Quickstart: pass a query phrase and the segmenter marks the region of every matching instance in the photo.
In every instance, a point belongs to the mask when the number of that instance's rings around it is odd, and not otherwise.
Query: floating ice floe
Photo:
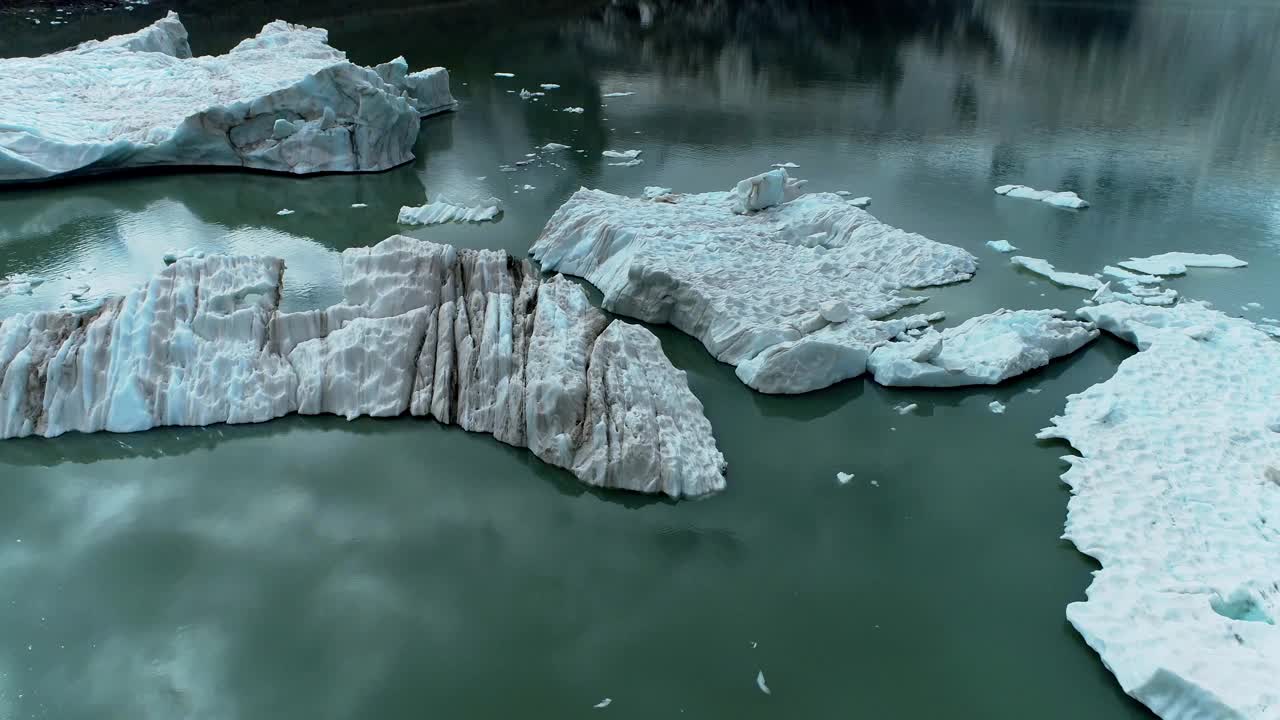
[[[989,411],[995,414],[1003,414],[1006,410],[1006,406],[1002,403],[998,401],[993,401],[988,404]]]
[[[1078,273],[1057,271],[1052,264],[1043,259],[1020,256],[1012,256],[1011,263],[1043,276],[1060,285],[1095,291],[1099,290],[1103,285],[1102,281],[1095,277]]]
[[[1016,251],[1018,248],[1009,243],[1007,240],[998,240],[994,241],[987,241],[985,244],[992,249],[1002,253],[1007,253]]]
[[[596,709],[600,709],[607,708],[612,702],[611,698],[604,698],[599,702],[592,707]]]
[[[1044,366],[1054,359],[1074,352],[1097,337],[1098,331],[1088,322],[1066,319],[1062,310],[1002,310],[972,318],[958,326],[938,332],[929,327],[917,340],[882,345],[872,351],[867,366],[877,383],[889,386],[949,387],[967,385],[992,385]]]
[[[841,472],[837,472],[836,477],[838,484],[842,485],[846,485],[854,478],[854,474],[850,473]]]
[[[1170,252],[1142,258],[1135,258],[1117,263],[1121,266],[1130,270],[1151,275],[1183,275],[1188,267],[1216,268],[1234,268],[1245,267],[1248,263],[1227,254],[1204,254],[1180,252]]]
[[[531,92],[523,88],[519,92],[519,96],[523,99],[528,99],[540,97],[546,96],[544,92],[535,91]]]
[[[562,150],[570,149],[570,146],[559,143],[550,142],[539,148],[544,151],[550,152],[554,152]]]
[[[1004,185],[995,188],[995,193],[1011,197],[1038,200],[1057,207],[1070,208],[1087,208],[1090,204],[1078,196],[1075,192],[1067,191],[1058,192],[1037,190],[1024,185]]]
[[[613,92],[609,93],[606,93],[601,96],[604,98],[614,98],[630,96],[635,94],[635,92]]]
[[[632,167],[640,165],[644,163],[644,160],[639,158],[636,158],[628,160],[612,163],[605,163],[609,166],[624,167]]]
[[[762,669],[758,674],[756,680],[757,685],[761,692],[767,695],[772,694],[766,683]]]
[[[366,208],[369,206],[364,203],[352,203],[350,206],[351,208],[356,209]]]
[[[0,298],[9,295],[27,295],[32,294],[33,290],[44,283],[45,279],[41,277],[21,273],[17,273],[4,278],[0,279]]]
[[[786,162],[782,163],[775,163],[770,166],[776,168],[792,169],[796,169],[800,167],[799,165],[793,162]]]
[[[584,108],[580,107],[567,107],[562,109],[563,112],[578,114],[581,114],[585,112]]]
[[[1280,532],[1280,344],[1250,322],[1229,317],[1202,304],[1186,301],[1170,309],[1115,303],[1080,309],[1079,314],[1138,348],[1139,352],[1123,361],[1112,378],[1068,398],[1065,410],[1039,437],[1064,439],[1078,450],[1062,480],[1072,489],[1064,537],[1101,563],[1083,601],[1068,605],[1066,616],[1128,693],[1165,718],[1272,718],[1280,704]]]
[[[286,208],[279,210],[276,214],[279,216],[286,216],[294,214],[296,211]]]
[[[642,151],[633,149],[633,150],[618,151],[612,150],[606,150],[602,152],[602,155],[607,158],[622,159],[633,159],[638,157]]]
[[[495,72],[492,76],[499,78],[514,78],[516,74],[508,72]]]
[[[1139,274],[1114,266],[1108,265],[1103,268],[1103,275],[1123,281],[1127,283],[1150,284],[1158,284],[1164,281],[1163,279],[1154,275]]]
[[[901,415],[909,414],[918,408],[918,404],[914,403],[910,403],[901,405],[895,408],[896,412]]]
[[[848,201],[852,205],[859,208],[867,208],[871,203],[871,197],[867,196],[863,196],[861,197],[855,197]]]
[[[503,212],[502,201],[494,196],[470,205],[463,205],[455,203],[443,196],[437,196],[436,200],[425,205],[417,207],[404,206],[400,209],[397,223],[409,225],[427,225],[454,222],[480,222],[492,220]]]
[[[560,89],[561,85],[552,83],[544,83],[539,86],[545,90],[551,90]]]
[[[170,250],[165,252],[162,257],[162,262],[166,265],[170,265],[181,259],[195,258],[197,259],[205,257],[205,252],[197,248],[189,248],[185,250]]]
[[[1156,306],[1166,306],[1174,304],[1178,297],[1178,293],[1172,289],[1164,288],[1149,288],[1136,283],[1127,285],[1129,292],[1118,292],[1111,290],[1110,283],[1106,283],[1097,291],[1091,299],[1093,303],[1102,304],[1113,302],[1122,302],[1134,304]]]
[[[568,469],[585,484],[679,497],[702,495],[724,488],[724,462],[698,400],[689,390],[684,373],[670,365],[656,337],[642,326],[610,320],[591,304],[582,288],[561,276],[543,280],[535,266],[499,251],[465,250],[396,235],[371,248],[351,248],[342,253],[344,303],[321,310],[279,313],[284,264],[280,259],[217,255],[178,261],[126,296],[108,298],[93,313],[43,312],[17,315],[0,322],[0,438],[98,431],[135,432],[158,426],[261,422],[290,413],[386,416],[429,416],[531,451],[545,462]]]
[[[668,323],[698,338],[717,359],[736,366],[739,379],[759,391],[774,393],[805,393],[864,373],[871,350],[912,328],[928,325],[924,316],[877,321],[923,299],[899,295],[900,290],[968,280],[977,269],[977,260],[964,250],[886,225],[833,193],[800,194],[799,185],[780,169],[741,182],[733,191],[696,194],[665,193],[648,199],[634,199],[596,190],[580,189],[552,216],[530,252],[544,269],[583,276],[601,290],[605,309],[651,322]]]
[[[186,30],[173,12],[143,30],[40,57],[0,59],[0,127],[4,128],[0,161],[0,183],[32,182],[139,167],[205,165],[242,167],[290,173],[381,171],[412,159],[421,116],[455,108],[447,72],[439,67],[411,74],[403,57],[370,69],[350,63],[344,53],[327,45],[327,31],[275,21],[222,56],[191,57]]]

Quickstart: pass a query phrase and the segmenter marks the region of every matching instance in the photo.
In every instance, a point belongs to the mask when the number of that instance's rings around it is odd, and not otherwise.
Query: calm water
[[[1033,439],[1069,395],[1108,377],[1131,350],[1108,338],[1046,370],[993,389],[899,392],[858,380],[801,398],[754,395],[685,335],[658,327],[665,348],[704,403],[729,464],[729,491],[706,501],[675,504],[591,491],[519,450],[430,421],[293,418],[267,424],[0,443],[0,719],[559,718],[1136,718],[1150,715],[1126,695],[1064,620],[1064,605],[1082,597],[1094,564],[1060,539],[1068,493],[1058,480],[1067,446]],[[29,272],[52,278],[32,296],[0,298],[0,316],[67,303],[68,290],[87,281],[97,294],[123,291],[156,271],[167,248],[278,254],[286,259],[289,308],[324,306],[338,299],[338,252],[397,233],[396,209],[435,194],[502,196],[508,211],[498,224],[422,228],[409,234],[462,246],[525,251],[547,218],[579,185],[632,194],[653,183],[691,192],[722,188],[775,162],[797,162],[812,188],[868,194],[880,219],[971,250],[984,262],[973,282],[929,294],[954,322],[999,307],[1077,307],[1084,296],[1016,271],[982,243],[1002,238],[1069,271],[1098,272],[1104,263],[1165,250],[1231,252],[1252,263],[1245,271],[1194,270],[1171,286],[1234,311],[1254,300],[1280,316],[1280,99],[1280,13],[1268,2],[866,2],[847,12],[816,2],[419,3],[284,2],[187,0],[111,12],[69,13],[61,26],[0,10],[0,54],[30,55],[141,26],[172,6],[182,12],[196,53],[221,53],[274,17],[329,27],[333,43],[364,64],[404,54],[412,66],[448,65],[460,111],[425,122],[414,163],[377,176],[302,179],[223,173],[133,177],[0,193],[0,273]],[[1008,182],[1077,191],[1095,206],[1080,213],[994,196],[991,187]],[[550,140],[585,150],[515,174],[497,170]],[[601,149],[643,149],[641,167],[605,167]],[[534,103],[510,93],[550,81],[564,86]],[[919,402],[918,415],[898,416],[893,405]],[[836,486],[837,470],[857,474],[850,486]],[[986,411],[993,398],[1009,405],[1004,416]],[[755,689],[762,669],[774,694]]]

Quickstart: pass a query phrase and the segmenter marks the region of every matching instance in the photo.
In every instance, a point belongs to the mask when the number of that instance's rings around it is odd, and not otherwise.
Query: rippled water
[[[893,391],[859,380],[801,398],[754,395],[689,337],[658,327],[665,348],[704,403],[729,464],[729,491],[705,501],[675,504],[595,491],[493,439],[415,419],[292,418],[268,424],[3,442],[0,458],[0,718],[161,718],[680,717],[1111,718],[1144,716],[1064,620],[1064,605],[1081,598],[1095,564],[1059,538],[1068,494],[1058,480],[1067,446],[1033,439],[1070,394],[1108,377],[1130,349],[1108,338],[1044,371],[992,389]],[[198,53],[222,52],[275,16],[330,28],[332,42],[365,64],[404,54],[412,66],[448,65],[460,111],[425,121],[414,163],[380,175],[302,179],[227,172],[136,176],[0,193],[0,275],[23,271],[51,279],[29,296],[0,297],[0,316],[63,304],[74,286],[120,293],[156,271],[167,248],[275,254],[287,259],[287,307],[321,307],[338,299],[338,252],[397,233],[396,209],[434,195],[499,195],[508,207],[500,223],[415,229],[408,234],[463,246],[525,251],[552,211],[581,185],[631,194],[656,183],[691,192],[722,188],[775,162],[795,161],[812,188],[872,195],[872,212],[887,222],[972,250],[983,262],[973,282],[931,292],[924,310],[947,310],[950,323],[999,307],[1077,307],[1084,296],[1014,269],[982,243],[1002,238],[1069,271],[1095,272],[1119,259],[1169,250],[1230,252],[1251,262],[1246,270],[1194,270],[1171,286],[1245,315],[1280,315],[1280,99],[1280,13],[1268,2],[866,2],[846,10],[816,2],[386,3],[371,11],[343,2],[175,1],[106,12],[37,13],[0,9],[0,54],[37,54],[135,27],[178,8]],[[1077,191],[1094,205],[1080,213],[993,195],[991,187],[1008,182]],[[584,150],[514,174],[497,170],[550,140]],[[606,167],[601,150],[642,149],[643,166]],[[563,85],[535,103],[508,92],[549,82]],[[897,415],[901,402],[919,403],[918,415]],[[836,471],[856,473],[850,486],[836,486]],[[986,410],[993,398],[1009,405],[1004,416]],[[773,694],[755,689],[762,669]]]

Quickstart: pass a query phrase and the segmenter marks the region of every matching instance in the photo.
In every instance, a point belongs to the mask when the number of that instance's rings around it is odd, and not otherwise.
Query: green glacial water
[[[1150,714],[1127,696],[1063,617],[1066,604],[1082,598],[1095,563],[1060,538],[1069,491],[1057,480],[1070,447],[1033,438],[1072,394],[1109,377],[1131,349],[1108,337],[1046,369],[993,388],[893,391],[859,379],[799,398],[756,395],[681,332],[654,328],[702,402],[729,464],[727,491],[704,501],[675,503],[595,490],[494,439],[419,419],[290,418],[268,423],[0,442],[0,720],[378,718],[1139,718]],[[1232,253],[1250,262],[1245,270],[1194,270],[1169,286],[1238,314],[1280,316],[1280,93],[1280,12],[1272,3],[1132,0],[824,3],[780,0],[584,3],[278,2],[162,0],[130,10],[73,10],[59,26],[53,10],[0,9],[0,55],[35,55],[144,25],[171,8],[181,12],[197,53],[221,53],[274,17],[329,28],[332,43],[366,65],[404,54],[412,67],[448,66],[459,111],[425,120],[414,163],[378,175],[299,178],[220,172],[131,176],[0,192],[0,275],[23,271],[51,278],[31,295],[0,298],[0,316],[61,305],[82,282],[99,294],[123,291],[151,275],[169,248],[278,255],[287,261],[285,308],[323,307],[339,299],[338,253],[397,233],[396,210],[433,195],[498,195],[507,205],[499,223],[413,228],[406,235],[523,255],[551,213],[580,185],[636,195],[646,184],[709,191],[790,160],[812,188],[873,196],[872,213],[889,223],[971,250],[983,264],[972,282],[932,291],[923,311],[946,310],[949,325],[997,308],[1078,307],[1085,296],[1013,268],[983,242],[1001,238],[1066,270],[1091,273],[1126,257],[1173,250]],[[993,194],[1004,182],[1080,192],[1094,207],[1074,212]],[[513,174],[497,170],[552,140],[586,150]],[[601,150],[642,149],[643,166],[607,167]],[[561,83],[537,103],[508,91]],[[762,669],[773,694],[754,685]]]

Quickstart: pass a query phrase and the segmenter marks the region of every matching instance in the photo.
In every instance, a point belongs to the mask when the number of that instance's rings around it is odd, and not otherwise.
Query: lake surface
[[[1108,337],[1046,369],[991,389],[889,390],[860,379],[799,398],[756,395],[679,331],[655,327],[672,362],[687,371],[729,463],[728,491],[704,501],[673,503],[587,489],[523,451],[423,419],[290,418],[266,424],[0,443],[0,720],[375,718],[1150,718],[1127,696],[1063,617],[1098,566],[1060,538],[1068,493],[1058,478],[1068,446],[1033,439],[1071,394],[1107,378],[1132,349]],[[220,172],[134,176],[0,193],[0,275],[23,271],[51,278],[31,295],[0,298],[0,317],[67,304],[70,288],[89,283],[93,294],[120,293],[150,276],[171,247],[285,257],[288,310],[337,302],[339,251],[394,235],[398,207],[436,196],[498,195],[507,205],[500,223],[410,229],[406,235],[523,255],[551,213],[581,185],[634,195],[649,184],[696,192],[724,188],[777,162],[795,162],[810,188],[873,196],[872,213],[889,223],[971,250],[983,263],[973,282],[926,293],[952,324],[996,308],[1079,307],[1085,296],[1013,268],[983,242],[1002,238],[1067,270],[1091,273],[1124,258],[1172,250],[1233,253],[1251,263],[1245,270],[1193,270],[1169,286],[1240,315],[1280,315],[1280,43],[1280,13],[1271,2],[1018,1],[821,3],[772,1],[479,3],[289,1],[181,0],[107,11],[0,10],[0,55],[33,55],[142,26],[172,8],[181,12],[196,53],[222,53],[275,17],[329,28],[332,42],[366,65],[404,54],[412,67],[448,66],[459,112],[425,120],[414,163],[378,175],[298,178]],[[1094,207],[1075,212],[993,194],[1004,182],[1080,192]],[[513,174],[497,170],[553,140],[577,148]],[[643,166],[607,167],[602,149],[642,149]],[[560,83],[535,103],[511,92]],[[773,695],[755,688],[763,670]]]

